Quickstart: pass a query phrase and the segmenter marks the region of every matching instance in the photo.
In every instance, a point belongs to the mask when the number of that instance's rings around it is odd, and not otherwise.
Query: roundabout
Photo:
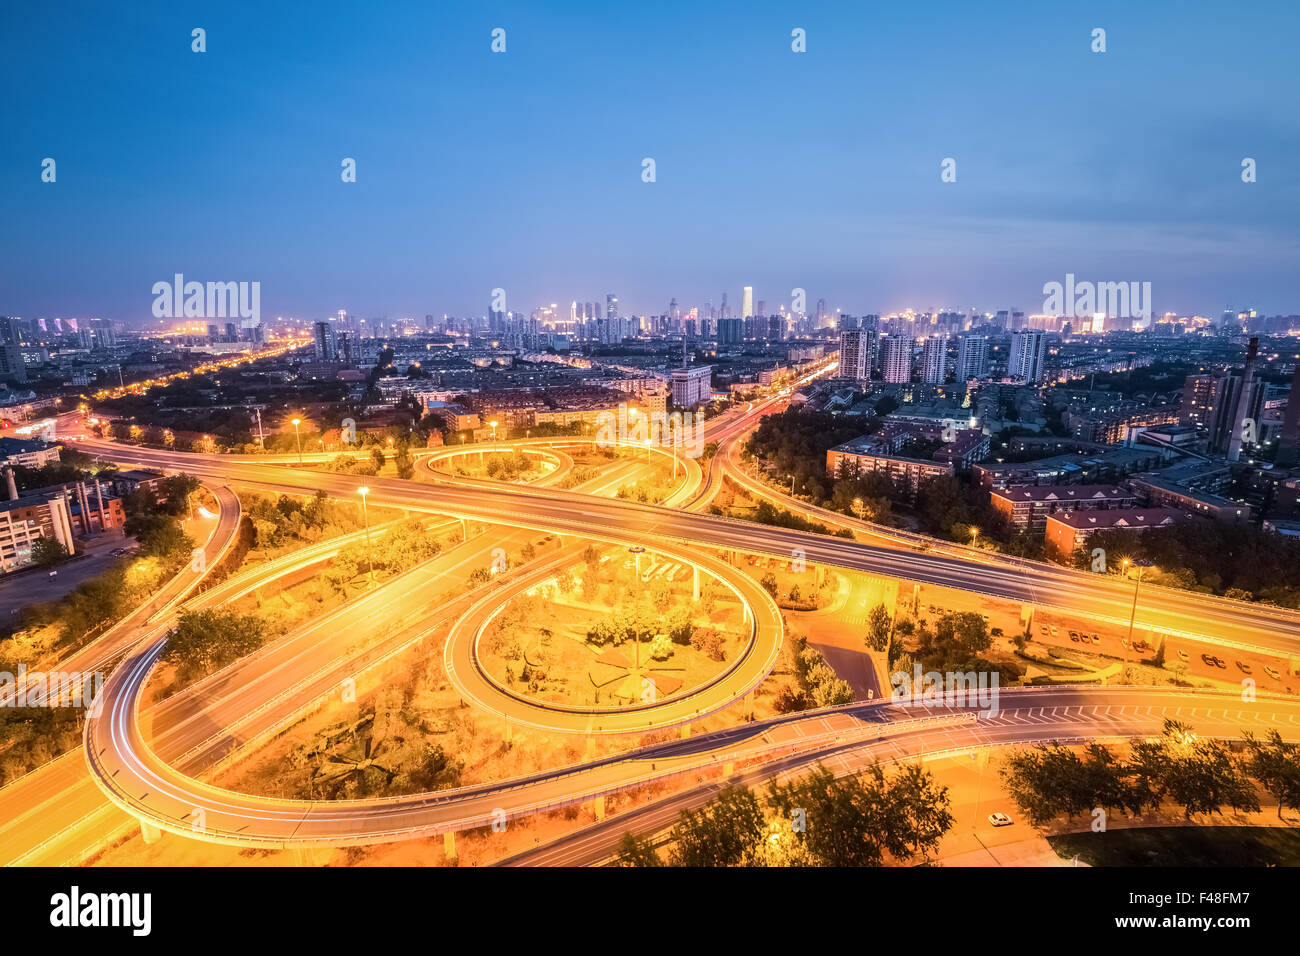
[[[710,679],[665,695],[651,667],[633,668],[629,675],[639,679],[638,699],[624,706],[581,706],[570,703],[537,700],[509,688],[485,671],[480,652],[484,634],[511,599],[550,581],[578,556],[572,548],[556,559],[516,577],[474,603],[454,624],[444,646],[443,670],[466,702],[507,721],[545,731],[580,734],[637,734],[683,726],[724,709],[751,693],[770,673],[780,653],[784,625],[778,608],[766,590],[737,568],[708,553],[669,546],[657,546],[646,551],[691,568],[695,578],[694,593],[698,595],[701,575],[718,580],[741,605],[748,638],[737,657]]]

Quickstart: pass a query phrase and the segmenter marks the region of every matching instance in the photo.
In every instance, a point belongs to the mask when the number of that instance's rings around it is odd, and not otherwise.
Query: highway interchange
[[[395,602],[390,583],[294,638],[294,651],[268,649],[157,705],[179,716],[142,726],[139,704],[164,643],[169,616],[149,613],[158,626],[94,649],[94,660],[131,650],[106,685],[104,708],[87,722],[86,760],[96,784],[120,810],[113,811],[84,790],[70,832],[96,815],[110,815],[118,832],[129,819],[193,838],[249,846],[333,846],[376,843],[474,828],[503,812],[511,819],[674,777],[740,764],[746,774],[771,775],[833,758],[842,770],[876,757],[934,754],[961,747],[1069,736],[1123,736],[1155,730],[1165,715],[1194,716],[1206,734],[1232,735],[1261,722],[1296,737],[1300,714],[1290,700],[1265,698],[1257,705],[1181,691],[1132,688],[1023,690],[995,721],[950,715],[937,721],[914,721],[915,710],[875,701],[836,711],[795,714],[507,781],[409,797],[353,802],[271,800],[216,788],[196,778],[240,747],[263,738],[351,674],[425,638],[443,623],[475,640],[447,640],[448,675],[479,673],[472,648],[484,622],[509,596],[550,577],[580,541],[641,546],[696,563],[740,592],[755,627],[749,653],[711,685],[646,706],[650,727],[673,727],[742,699],[769,671],[781,640],[780,619],[767,593],[710,551],[791,558],[964,590],[1126,622],[1132,593],[1122,582],[1038,564],[962,554],[959,549],[916,550],[910,541],[869,526],[856,529],[867,541],[820,536],[700,514],[724,474],[756,493],[735,459],[736,441],[773,402],[709,425],[720,451],[703,470],[689,460],[676,496],[661,508],[553,487],[573,467],[561,448],[536,447],[553,472],[531,487],[455,478],[421,462],[433,483],[367,478],[371,504],[508,529],[521,541],[538,532],[560,535],[556,550],[494,581],[485,595],[475,592],[416,611],[422,590],[407,586]],[[1300,649],[1300,626],[1290,613],[1171,591],[1139,610],[1139,627],[1292,656]],[[292,461],[185,454],[83,440],[81,449],[122,464],[192,473],[216,490],[229,483],[288,493],[355,497],[358,478],[302,468]],[[641,730],[639,708],[595,715],[571,708],[544,709],[529,701],[495,702],[467,680],[457,685],[470,700],[509,721],[580,734]],[[423,574],[425,593],[456,563],[463,569],[482,561],[482,543],[470,540],[410,574]],[[381,638],[347,651],[338,645],[341,619],[373,631],[386,603],[391,627]],[[595,862],[609,847],[593,837],[581,855],[538,856],[533,862]],[[667,814],[706,797],[712,786],[700,783],[659,808]],[[9,858],[31,863],[53,844],[75,845],[58,834]],[[70,773],[49,774],[51,789],[70,784]],[[808,505],[788,498],[782,503],[807,513]]]

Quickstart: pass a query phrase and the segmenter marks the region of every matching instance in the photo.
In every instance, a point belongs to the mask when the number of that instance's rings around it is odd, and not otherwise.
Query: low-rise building
[[[1137,494],[1112,485],[1040,485],[1036,486],[1018,486],[1002,489],[995,489],[990,492],[990,504],[1015,527],[1033,534],[1042,534],[1049,515],[1075,511],[1132,508],[1138,503]]]
[[[0,463],[30,468],[37,468],[60,461],[60,445],[31,439],[21,439],[6,437],[0,439]]]
[[[1154,508],[1129,508],[1106,510],[1081,510],[1050,514],[1045,521],[1045,550],[1050,558],[1070,564],[1077,550],[1086,546],[1089,538],[1098,531],[1109,530],[1145,531],[1154,528],[1165,528],[1187,517],[1175,509]]]
[[[66,500],[61,494],[45,496],[26,496],[0,502],[0,572],[6,573],[31,564],[33,546],[39,538],[48,538],[57,541],[70,555],[74,548],[73,534]]]
[[[1175,482],[1163,477],[1145,476],[1131,480],[1130,485],[1144,503],[1154,507],[1169,507],[1223,521],[1236,522],[1251,520],[1254,510],[1250,504]]]

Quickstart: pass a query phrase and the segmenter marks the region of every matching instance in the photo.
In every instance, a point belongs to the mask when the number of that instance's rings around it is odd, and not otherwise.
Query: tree
[[[620,842],[618,854],[613,865],[621,867],[660,867],[664,865],[653,845],[647,840],[626,832]]]
[[[1278,802],[1278,818],[1282,819],[1283,808],[1300,809],[1300,745],[1284,742],[1277,728],[1271,728],[1262,740],[1258,739],[1250,732],[1246,732],[1244,737],[1248,755],[1246,765],[1250,773]]]
[[[1177,755],[1170,763],[1166,786],[1167,796],[1183,808],[1186,820],[1196,814],[1220,814],[1224,805],[1236,811],[1258,811],[1260,806],[1254,787],[1244,771],[1242,763],[1236,760],[1224,745],[1218,741],[1198,740],[1191,743],[1189,753]]]
[[[760,582],[763,588],[771,595],[775,597],[778,590],[778,583],[774,574],[769,571],[763,577]]]
[[[174,665],[179,679],[183,683],[205,676],[252,652],[262,645],[264,638],[264,628],[260,618],[227,610],[182,611],[162,655],[164,660]]]
[[[49,567],[66,560],[69,556],[67,549],[56,539],[42,536],[33,542],[31,550],[31,559],[34,564],[41,567]]]
[[[672,587],[664,577],[655,579],[651,586],[650,601],[661,616],[668,611],[672,603]]]
[[[673,865],[694,867],[743,865],[750,860],[764,834],[766,825],[757,797],[747,787],[728,785],[711,801],[695,811],[683,810],[670,835],[673,845],[670,858]]]
[[[775,781],[769,788],[767,806],[789,820],[799,811],[807,823],[802,837],[811,858],[821,866],[880,866],[888,858],[903,863],[917,856],[927,857],[952,825],[947,788],[936,786],[930,774],[919,766],[908,764],[889,777],[877,762],[859,775],[840,779],[820,764],[804,777],[784,784]]]
[[[1084,758],[1068,747],[1052,742],[1040,743],[1029,749],[1011,752],[1001,771],[1005,786],[1024,816],[1035,826],[1041,826],[1057,816],[1064,816],[1070,820],[1097,807],[1122,809],[1125,804],[1122,767],[1106,748],[1095,744],[1088,747]]]
[[[889,645],[892,634],[892,620],[884,603],[878,603],[871,611],[868,618],[868,632],[866,640],[867,646],[876,651],[884,651]]]
[[[661,661],[666,660],[672,656],[673,652],[673,642],[667,634],[659,634],[651,641],[649,652],[652,659]]]
[[[398,448],[394,458],[394,462],[398,477],[405,480],[412,479],[414,472],[414,461],[406,445],[403,445]]]

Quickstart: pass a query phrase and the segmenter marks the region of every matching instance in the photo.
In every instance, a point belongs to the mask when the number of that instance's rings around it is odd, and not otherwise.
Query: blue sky
[[[639,314],[738,296],[746,283],[773,308],[796,286],[850,313],[936,306],[1039,309],[1042,284],[1073,272],[1083,281],[1151,280],[1156,309],[1215,314],[1226,306],[1300,313],[1300,84],[1295,67],[1300,3],[1026,3],[517,3],[85,4],[11,5],[0,28],[0,314],[150,319],[151,285],[182,271],[188,279],[262,282],[262,313],[320,317],[341,307],[364,316],[482,313],[499,285],[513,310],[615,293]],[[190,29],[206,28],[208,52],[190,52]],[[790,30],[806,29],[808,53],[791,53]],[[1241,159],[1257,160],[1258,183],[1241,183]],[[1092,28],[1107,29],[1107,53],[1090,52]],[[340,182],[342,158],[357,159],[357,183]],[[507,30],[507,53],[489,51],[492,28]],[[57,183],[40,182],[42,158],[57,160]],[[940,182],[942,158],[957,160],[957,183]],[[657,182],[641,182],[641,158],[656,159]]]

